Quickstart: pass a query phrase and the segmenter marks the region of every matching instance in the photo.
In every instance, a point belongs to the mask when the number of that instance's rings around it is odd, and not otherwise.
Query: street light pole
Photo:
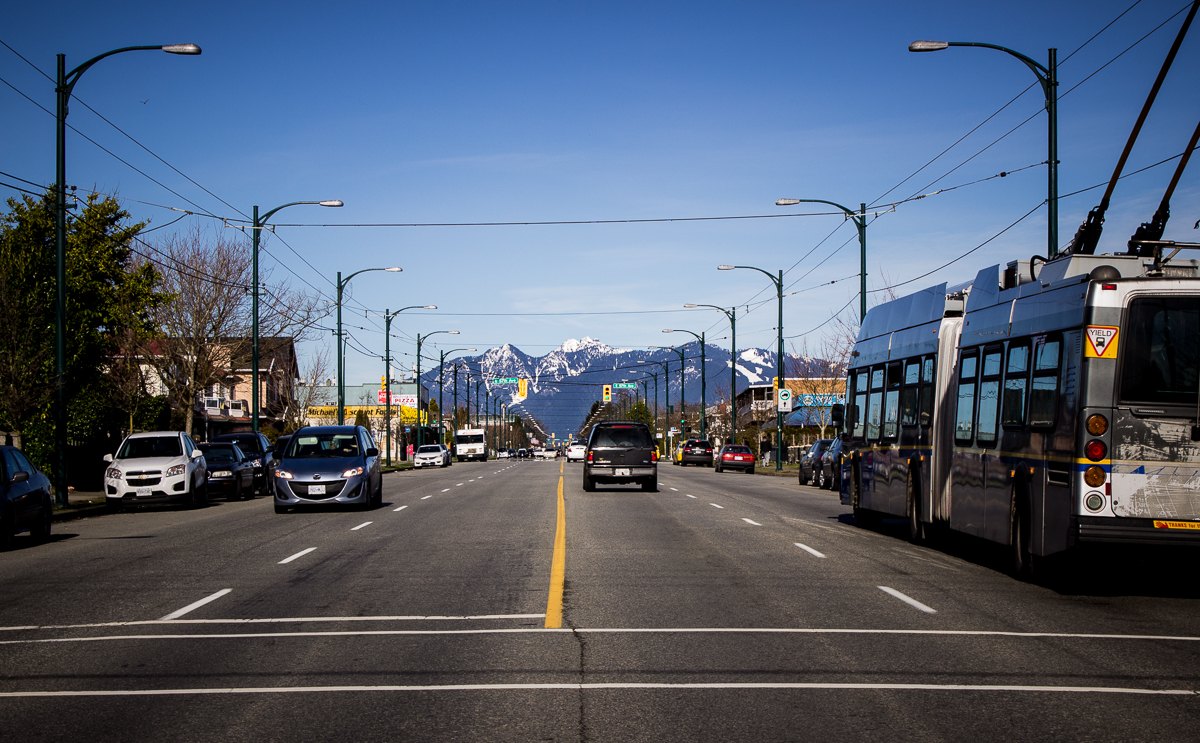
[[[390,325],[395,316],[409,309],[438,309],[433,304],[424,306],[410,306],[391,312],[385,309],[385,373],[383,390],[385,397],[385,432],[387,453],[386,458],[387,466],[391,466],[392,462],[391,455],[392,450],[390,421],[391,403],[390,385],[391,379],[390,334]],[[418,388],[418,420],[420,406]]]
[[[691,331],[675,329],[663,329],[663,333],[685,332],[695,337],[700,344],[701,358],[702,393],[701,410],[701,439],[707,439],[706,418],[706,350],[705,331],[698,335]]]
[[[338,425],[344,425],[344,356],[342,344],[343,339],[342,320],[342,303],[344,288],[353,277],[362,273],[374,271],[401,272],[402,268],[393,266],[386,268],[372,268],[362,269],[351,274],[343,280],[340,272],[337,273],[336,294],[337,318],[337,327],[336,334],[338,341],[337,369],[338,375]],[[257,365],[253,373],[257,374]]]
[[[1044,92],[1048,123],[1047,222],[1047,259],[1053,259],[1058,253],[1058,192],[1057,121],[1057,48],[1048,49],[1048,67],[1044,66],[1027,56],[1008,48],[988,43],[928,41],[913,41],[908,47],[909,52],[928,52],[944,50],[949,47],[977,47],[993,49],[1009,54],[1024,63],[1036,77]]]
[[[459,334],[459,330],[451,330],[447,331],[436,331],[423,335],[417,334],[416,354],[417,358],[416,367],[416,375],[415,379],[417,387],[418,405],[418,448],[423,445],[424,424],[428,419],[428,411],[426,405],[426,421],[421,421],[421,394],[423,387],[421,380],[421,350],[423,342],[433,335],[440,334]],[[439,421],[441,416],[440,401],[439,402]]]
[[[685,352],[675,347],[660,347],[650,346],[650,350],[667,350],[673,352],[679,357],[680,365],[680,380],[681,378],[680,391],[681,439],[686,439],[685,423],[686,419],[685,387],[686,381],[685,373],[686,369],[685,358]],[[664,380],[667,387],[667,392],[666,396],[669,398],[669,378],[664,374]]]
[[[731,430],[729,443],[736,443],[736,420],[737,416],[736,405],[737,362],[736,329],[736,306],[727,310],[719,306],[704,304],[685,304],[684,308],[710,308],[718,310],[725,314],[730,323],[731,331],[731,386],[730,390],[731,400]]]
[[[59,506],[66,506],[68,492],[66,454],[67,440],[66,339],[66,177],[65,155],[66,120],[69,110],[69,102],[74,88],[82,74],[103,58],[130,51],[152,50],[181,55],[200,55],[202,50],[196,44],[173,44],[169,45],[135,46],[115,49],[94,57],[66,73],[65,53],[56,55],[57,68],[56,87],[56,179],[55,202],[55,386],[56,390],[55,411],[54,484],[56,501]]]
[[[251,360],[252,372],[252,429],[256,434],[259,429],[260,404],[259,383],[258,377],[259,369],[259,252],[261,233],[270,217],[282,209],[297,205],[318,205],[326,207],[343,207],[343,202],[339,200],[325,200],[323,201],[301,201],[284,204],[268,211],[260,217],[258,204],[253,206],[251,231],[252,247],[252,356]]]
[[[857,229],[860,245],[860,322],[864,321],[867,310],[867,248],[866,233],[867,229],[866,212],[866,203],[860,203],[860,209],[857,213],[835,202],[817,199],[799,199],[781,198],[775,202],[777,206],[789,206],[801,203],[822,203],[841,209],[849,219],[853,221]]]
[[[460,348],[440,352],[439,377],[439,443],[444,442],[444,428],[443,424],[444,416],[443,402],[444,380],[444,362],[445,358],[448,354],[460,351],[465,351],[476,352],[474,348]],[[457,404],[457,368],[456,366],[455,381],[455,389],[454,393],[455,407]]]
[[[749,269],[759,271],[772,280],[777,290],[778,314],[778,322],[777,375],[778,383],[780,390],[786,386],[784,372],[783,313],[783,271],[779,270],[776,277],[767,271],[757,267],[745,266],[720,265],[717,270]],[[776,449],[776,471],[782,471],[782,440],[783,416],[778,404],[778,397],[776,397],[777,436]]]

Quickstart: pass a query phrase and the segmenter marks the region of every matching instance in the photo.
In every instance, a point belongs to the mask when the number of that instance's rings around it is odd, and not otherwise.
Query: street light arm
[[[263,226],[272,215],[281,210],[288,207],[298,205],[328,205],[332,206],[336,203],[337,206],[341,206],[341,202],[335,202],[329,201],[325,202],[319,201],[298,201],[284,204],[268,211],[260,217],[257,222],[253,226],[256,228]]]
[[[710,308],[718,310],[724,313],[728,319],[733,320],[733,315],[731,311],[719,306],[707,304],[693,304],[691,305],[685,305],[686,308]]]
[[[695,333],[691,331],[679,329],[671,329],[662,331],[666,333],[680,332],[684,332],[689,334],[693,336],[698,342],[702,340],[701,335]]]
[[[846,215],[857,223],[861,220],[865,220],[865,216],[840,204],[830,201],[818,199],[780,199],[776,201],[776,206],[788,206],[800,203],[820,203],[830,205],[841,209]]]
[[[69,97],[80,76],[99,61],[107,57],[124,52],[145,50],[160,51],[165,50],[165,45],[154,45],[150,46],[136,46],[120,48],[106,52],[82,63],[65,76],[62,81],[63,87],[62,91]],[[196,52],[182,52],[200,54],[200,47],[195,47]]]
[[[731,268],[738,269],[748,269],[755,270],[763,274],[769,278],[777,288],[778,292],[782,292],[782,284],[780,280],[769,272],[760,268],[749,266],[740,266],[736,265]]]
[[[922,52],[937,51],[950,47],[972,47],[987,48],[1004,52],[1018,59],[1023,63],[1034,73],[1042,87],[1045,94],[1049,97],[1052,83],[1049,79],[1050,70],[1028,56],[1009,48],[994,44],[979,42],[945,42],[915,41],[910,44],[908,48],[910,52]]]
[[[342,279],[338,287],[340,292],[349,282],[352,278],[362,273],[374,271],[392,271],[392,268],[365,268],[351,274]]]
[[[411,309],[436,309],[437,306],[421,305],[419,306],[410,306],[402,308],[390,313],[386,317],[389,319],[393,318],[402,312]]]

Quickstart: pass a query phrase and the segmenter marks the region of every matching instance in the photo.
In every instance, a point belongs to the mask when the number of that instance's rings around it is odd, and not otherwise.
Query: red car
[[[720,450],[714,466],[716,472],[721,472],[727,469],[740,469],[749,474],[753,474],[755,466],[755,457],[750,447],[743,445],[725,445]]]

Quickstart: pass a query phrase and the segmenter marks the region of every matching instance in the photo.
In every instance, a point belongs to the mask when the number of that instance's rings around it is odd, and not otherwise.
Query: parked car
[[[441,444],[427,444],[418,448],[414,456],[413,465],[415,469],[434,467],[447,467],[451,465],[452,459],[449,449],[445,446]]]
[[[172,431],[131,433],[122,443],[115,455],[105,455],[104,460],[110,464],[105,473],[105,488],[107,505],[118,510],[125,506],[169,503],[176,502],[194,508],[207,505],[207,466],[201,451],[187,433]]]
[[[841,480],[843,443],[840,438],[832,441],[828,449],[822,454],[821,461],[817,476],[817,487],[824,489],[831,489],[839,493],[841,489]]]
[[[531,453],[524,448],[519,448],[517,451],[517,459],[523,459],[528,458]]]
[[[266,495],[269,491],[270,475],[277,463],[274,450],[266,436],[260,433],[246,432],[220,435],[213,438],[211,443],[234,443],[251,458],[250,463],[254,472],[254,493]]]
[[[497,459],[508,458],[511,456],[508,451],[509,450],[504,449],[500,449],[496,455]]]
[[[648,426],[642,422],[608,421],[596,424],[591,431],[585,454],[583,473],[583,491],[593,492],[597,484],[640,484],[644,492],[657,492],[657,469],[658,453]]]
[[[14,535],[22,531],[28,531],[35,540],[42,541],[50,537],[53,506],[52,490],[49,478],[32,465],[20,450],[12,446],[1,446],[0,453],[2,468],[0,488],[4,498],[0,501],[0,549],[9,549],[12,545]]]
[[[574,442],[566,449],[566,459],[568,463],[573,462],[583,462],[585,457],[587,446],[581,442]]]
[[[255,496],[253,458],[243,452],[235,443],[205,443],[198,446],[203,453],[207,467],[207,490],[209,496],[222,495],[228,500],[247,498],[251,499]]]
[[[311,505],[337,505],[356,506],[366,509],[382,506],[382,473],[379,452],[369,432],[361,426],[319,426],[302,428],[295,432],[275,470],[274,503],[276,513],[284,513],[296,507]]]
[[[275,442],[273,448],[273,453],[276,464],[281,457],[292,437],[292,434],[286,434],[278,437]]]
[[[680,465],[685,466],[691,464],[707,466],[713,466],[714,451],[710,441],[703,439],[688,439],[681,448]]]
[[[804,485],[813,483],[816,476],[816,471],[822,456],[832,442],[832,439],[821,439],[814,442],[809,449],[801,458],[799,464],[799,484]]]
[[[722,472],[726,470],[741,470],[747,473],[753,474],[755,467],[755,457],[749,446],[728,444],[720,448],[714,467],[716,472]]]

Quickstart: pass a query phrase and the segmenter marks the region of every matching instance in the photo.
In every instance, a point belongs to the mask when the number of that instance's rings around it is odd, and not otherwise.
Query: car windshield
[[[204,454],[207,464],[226,463],[238,462],[232,447],[224,446],[202,446],[201,449]]]
[[[435,445],[426,445],[420,447],[416,452],[420,454],[435,453],[440,453],[441,450],[439,446]]]
[[[177,457],[182,455],[182,448],[179,436],[158,436],[154,437],[146,437],[130,438],[125,441],[117,455],[117,459],[132,459],[162,457]]]
[[[258,439],[254,435],[234,438],[223,438],[219,440],[223,443],[230,443],[235,444],[244,451],[251,452],[259,452]]]
[[[325,434],[295,435],[290,443],[285,457],[291,459],[320,458],[343,458],[360,456],[360,450],[358,445],[357,436],[351,433],[329,433]]]
[[[647,448],[652,445],[649,438],[648,430],[640,426],[610,426],[597,429],[592,440],[592,447],[643,448]]]

